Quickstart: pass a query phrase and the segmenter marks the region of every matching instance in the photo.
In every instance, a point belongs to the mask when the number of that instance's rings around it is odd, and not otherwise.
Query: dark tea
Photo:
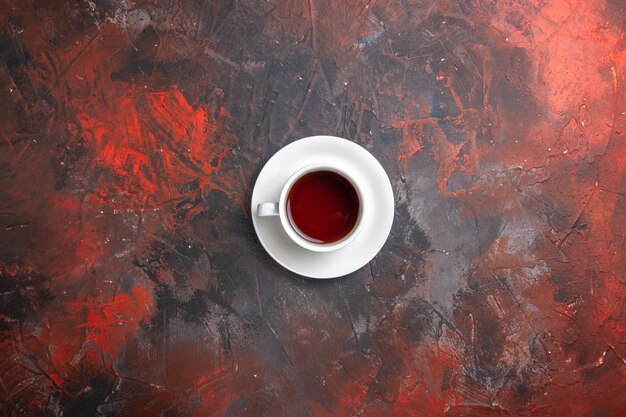
[[[347,236],[354,228],[359,216],[360,203],[358,194],[352,183],[336,172],[323,170],[306,173],[294,183],[289,191],[287,198],[287,212],[291,225],[300,236],[309,241],[322,244],[336,242]]]

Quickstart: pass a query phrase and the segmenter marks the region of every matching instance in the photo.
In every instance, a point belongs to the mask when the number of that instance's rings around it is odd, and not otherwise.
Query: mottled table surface
[[[0,0],[0,414],[4,416],[280,416],[617,417],[626,416],[626,65],[625,6],[622,0],[396,0],[147,1],[143,0]],[[317,134],[341,136],[362,145],[378,158],[392,180],[396,211],[392,232],[381,252],[365,267],[341,279],[316,282],[283,270],[261,247],[252,228],[249,205],[254,180],[271,155],[296,139]]]

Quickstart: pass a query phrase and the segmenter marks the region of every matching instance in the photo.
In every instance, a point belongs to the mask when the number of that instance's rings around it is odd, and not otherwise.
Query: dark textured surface
[[[492,1],[488,0],[392,1],[127,1],[123,0],[1,1],[0,61],[0,413],[7,416],[560,416],[626,416],[626,191],[624,3],[620,1]],[[384,249],[369,265],[345,278],[321,282],[297,277],[280,268],[261,248],[254,234],[248,209],[252,185],[264,162],[283,145],[312,134],[334,134],[363,145],[379,159],[390,176],[396,198],[396,220]]]

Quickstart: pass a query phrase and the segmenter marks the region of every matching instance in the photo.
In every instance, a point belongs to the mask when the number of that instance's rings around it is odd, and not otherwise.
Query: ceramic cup
[[[302,247],[308,250],[318,252],[329,252],[338,250],[346,246],[353,241],[362,229],[366,215],[367,209],[364,199],[363,191],[355,177],[350,174],[349,170],[337,164],[311,164],[300,169],[288,178],[282,187],[279,200],[278,202],[268,202],[257,204],[257,215],[260,217],[266,217],[275,216],[279,218],[282,228],[292,241]],[[359,213],[355,224],[351,231],[344,237],[337,241],[329,243],[315,243],[304,238],[296,232],[295,227],[289,217],[287,210],[287,201],[292,185],[299,179],[305,175],[317,171],[331,171],[340,175],[350,182],[356,191],[359,201]]]

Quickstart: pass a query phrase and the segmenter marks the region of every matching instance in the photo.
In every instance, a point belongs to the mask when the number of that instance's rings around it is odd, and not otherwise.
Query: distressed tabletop
[[[0,414],[7,416],[398,416],[497,417],[504,416],[626,416],[626,278],[625,9],[623,1],[368,0],[174,1],[158,0],[0,0]],[[296,139],[317,134],[339,135],[363,146],[378,158],[389,175],[395,195],[396,215],[391,235],[381,252],[365,267],[348,276],[323,282],[301,278],[279,267],[257,243],[248,206],[254,180],[271,155]]]

